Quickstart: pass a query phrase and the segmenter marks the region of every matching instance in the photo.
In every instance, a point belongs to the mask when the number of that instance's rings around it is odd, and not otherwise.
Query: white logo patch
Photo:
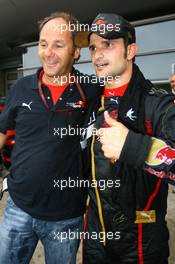
[[[31,110],[31,106],[30,105],[32,104],[32,100],[29,104],[23,103],[22,102],[22,106],[26,107],[30,110]]]
[[[134,114],[134,110],[131,108],[126,114],[126,118],[127,116],[130,120],[134,121],[137,117],[132,114]]]
[[[112,101],[116,103],[117,105],[118,103],[118,99],[116,98],[117,99],[111,98],[110,97],[110,101]]]

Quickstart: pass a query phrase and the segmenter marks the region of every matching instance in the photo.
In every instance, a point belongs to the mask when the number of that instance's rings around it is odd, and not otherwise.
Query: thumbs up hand
[[[106,110],[104,113],[105,122],[110,126],[107,128],[102,128],[97,131],[97,135],[100,137],[100,141],[102,145],[102,149],[105,157],[111,160],[111,162],[114,162],[119,159],[122,149],[126,139],[127,135],[129,131],[127,127],[126,127],[121,123],[117,121],[110,117],[109,113]]]

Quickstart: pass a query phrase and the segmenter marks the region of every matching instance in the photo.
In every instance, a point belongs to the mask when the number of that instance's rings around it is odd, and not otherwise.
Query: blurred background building
[[[38,21],[52,12],[59,10],[73,13],[79,19],[81,23],[86,23],[90,24],[93,19],[98,13],[107,12],[120,14],[133,23],[136,28],[136,32],[137,42],[139,46],[136,62],[140,67],[146,77],[153,81],[158,87],[170,89],[168,79],[170,74],[175,72],[175,0],[149,0],[145,1],[133,0],[132,2],[127,0],[119,1],[118,0],[98,1],[90,0],[86,1],[75,0],[71,2],[67,0],[62,1],[50,0],[0,0],[0,97],[6,95],[11,85],[19,78],[34,72],[40,65],[37,54],[38,26]],[[89,53],[87,48],[82,50],[80,59],[76,66],[80,71],[88,73],[93,73]]]

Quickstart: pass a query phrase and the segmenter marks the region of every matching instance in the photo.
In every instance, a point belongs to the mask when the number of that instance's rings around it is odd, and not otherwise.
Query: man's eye
[[[46,47],[46,44],[44,43],[40,43],[39,45],[44,48]]]
[[[63,48],[64,46],[60,44],[58,44],[57,43],[56,48]]]
[[[109,41],[105,41],[103,44],[104,49],[105,48],[112,47],[112,43]]]
[[[96,47],[94,45],[90,45],[89,48],[90,52],[92,52],[96,50]]]

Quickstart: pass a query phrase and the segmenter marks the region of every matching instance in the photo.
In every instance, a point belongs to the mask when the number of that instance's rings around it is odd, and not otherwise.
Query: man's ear
[[[128,60],[132,60],[135,56],[137,52],[138,48],[138,47],[136,43],[131,43],[133,44],[129,44],[127,48],[127,58]]]
[[[75,47],[74,54],[74,58],[77,62],[79,60],[80,56],[80,50],[82,49]]]

